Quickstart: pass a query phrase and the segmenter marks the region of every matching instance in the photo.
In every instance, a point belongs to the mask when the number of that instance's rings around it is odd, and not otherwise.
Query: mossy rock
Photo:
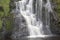
[[[12,25],[13,21],[13,16],[14,15],[10,14],[10,1],[12,0],[0,0],[0,29],[2,26],[2,22],[4,17],[5,19],[6,24],[5,22],[6,26],[5,25],[6,29],[7,30],[11,30]]]
[[[2,20],[0,20],[0,30],[2,27]]]
[[[60,15],[60,0],[57,0],[55,1],[57,5],[57,9],[56,7],[57,10],[57,13],[59,17]],[[60,20],[60,17],[59,18]]]

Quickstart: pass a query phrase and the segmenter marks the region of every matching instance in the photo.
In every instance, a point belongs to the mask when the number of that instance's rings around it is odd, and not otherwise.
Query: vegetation
[[[5,20],[5,25],[6,24],[5,26],[7,31],[8,30],[10,29],[12,25],[12,21],[10,20],[12,20],[12,16],[9,11],[10,10],[9,6],[10,0],[0,0],[0,30],[3,26],[3,22],[4,22],[3,20]]]
[[[1,12],[1,16],[2,15],[4,15],[5,12],[5,15],[6,16],[7,16],[9,11],[9,4],[10,0],[0,0],[0,6],[2,6],[2,7],[4,11],[4,12],[3,14]]]

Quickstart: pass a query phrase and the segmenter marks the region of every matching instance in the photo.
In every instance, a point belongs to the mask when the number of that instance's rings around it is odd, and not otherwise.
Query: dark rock
[[[1,5],[0,7],[0,11],[4,11],[3,7]]]

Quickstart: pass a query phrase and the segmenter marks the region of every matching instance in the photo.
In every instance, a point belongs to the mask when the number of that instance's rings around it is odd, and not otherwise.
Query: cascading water
[[[41,30],[42,32],[41,27],[42,29],[42,22],[41,21],[37,21],[36,18],[36,14],[33,14],[33,7],[32,9],[33,5],[32,7],[33,1],[34,0],[30,0],[28,4],[26,5],[25,4],[28,3],[24,1],[26,0],[22,1],[24,0],[18,2],[19,4],[20,12],[21,14],[25,19],[26,20],[28,29],[31,36],[35,35],[33,36],[40,35],[42,34]],[[24,10],[24,9],[24,4],[26,7],[26,10]]]
[[[52,12],[51,3],[50,5],[50,0],[23,0],[16,2],[16,9],[17,13],[20,13],[17,15],[16,16],[20,17],[21,14],[24,18],[26,22],[27,26],[26,25],[27,29],[28,27],[29,37],[34,37],[41,36],[46,37],[43,35],[47,35],[51,34],[52,35],[51,31],[50,30],[50,13]]]

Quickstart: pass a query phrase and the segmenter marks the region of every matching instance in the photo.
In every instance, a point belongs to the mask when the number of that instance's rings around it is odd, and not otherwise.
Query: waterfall
[[[26,6],[26,10],[24,10],[24,4],[27,2],[23,2],[26,0],[22,1],[24,0],[18,2],[20,6],[19,5],[21,15],[24,17],[27,23],[27,25],[29,32],[31,36],[34,35],[41,35],[43,33],[39,32],[43,30],[40,30],[42,26],[42,22],[41,21],[37,21],[36,18],[36,14],[33,14],[33,7],[32,9],[33,5],[32,7],[33,1],[34,0],[30,0],[28,4]],[[21,7],[21,5],[22,5],[22,6]]]
[[[16,11],[18,15],[15,16],[17,17],[21,17],[22,15],[25,20],[27,25],[28,26],[26,26],[28,30],[29,34],[29,37],[34,37],[38,36],[39,38],[39,36],[46,37],[43,35],[52,35],[51,31],[50,30],[50,13],[53,11],[51,5],[50,0],[22,0],[14,3],[16,3]]]

